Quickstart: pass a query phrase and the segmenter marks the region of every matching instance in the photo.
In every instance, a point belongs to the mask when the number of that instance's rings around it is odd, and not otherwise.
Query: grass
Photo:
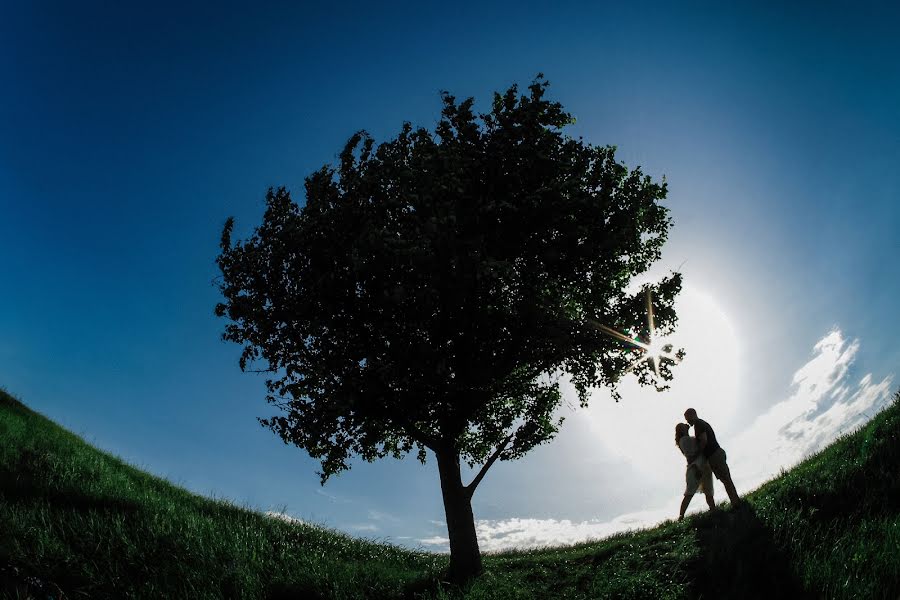
[[[748,495],[743,505],[585,544],[485,555],[485,574],[464,591],[441,583],[447,557],[358,539],[316,526],[284,522],[233,505],[197,496],[100,452],[0,390],[0,594],[14,598],[341,598],[506,599],[555,598],[900,598],[900,398],[861,428]]]

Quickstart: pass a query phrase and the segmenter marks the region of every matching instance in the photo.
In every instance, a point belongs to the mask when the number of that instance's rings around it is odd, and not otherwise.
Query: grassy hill
[[[369,542],[310,525],[286,523],[224,502],[202,498],[134,468],[87,444],[0,390],[0,594],[14,598],[444,598],[746,598],[771,597],[899,598],[900,590],[900,397],[867,425],[748,495],[746,505],[596,542],[556,548],[486,555],[486,574],[466,591],[452,590],[440,582],[447,557]]]

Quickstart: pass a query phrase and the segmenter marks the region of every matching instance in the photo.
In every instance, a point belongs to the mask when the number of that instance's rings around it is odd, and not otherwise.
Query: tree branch
[[[514,433],[510,433],[505,439],[497,448],[480,470],[474,479],[465,488],[466,492],[470,498],[479,484],[486,474],[489,469],[505,449],[513,437]]]
[[[437,443],[436,439],[424,433],[412,425],[407,424],[402,426],[403,429],[410,438],[428,448],[435,450]]]

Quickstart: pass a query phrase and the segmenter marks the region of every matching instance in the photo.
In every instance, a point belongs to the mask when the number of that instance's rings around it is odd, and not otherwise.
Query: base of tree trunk
[[[458,453],[453,452],[436,453],[440,476],[451,554],[448,577],[451,582],[459,585],[467,583],[482,573],[483,567],[475,527],[470,494],[462,483]]]

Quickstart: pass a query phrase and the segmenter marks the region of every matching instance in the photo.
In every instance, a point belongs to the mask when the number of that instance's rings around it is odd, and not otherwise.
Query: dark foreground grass
[[[288,523],[222,502],[204,499],[132,467],[95,449],[0,391],[0,585],[7,595],[82,598],[279,598],[402,598],[408,587],[442,567],[444,558],[360,540],[315,526]]]
[[[440,582],[447,557],[369,542],[310,525],[285,523],[226,503],[196,496],[100,452],[0,391],[0,593],[9,597],[74,598],[517,598],[899,598],[900,592],[900,405],[897,401],[865,426],[749,495],[745,505],[583,545],[486,555],[486,573],[464,592]]]

